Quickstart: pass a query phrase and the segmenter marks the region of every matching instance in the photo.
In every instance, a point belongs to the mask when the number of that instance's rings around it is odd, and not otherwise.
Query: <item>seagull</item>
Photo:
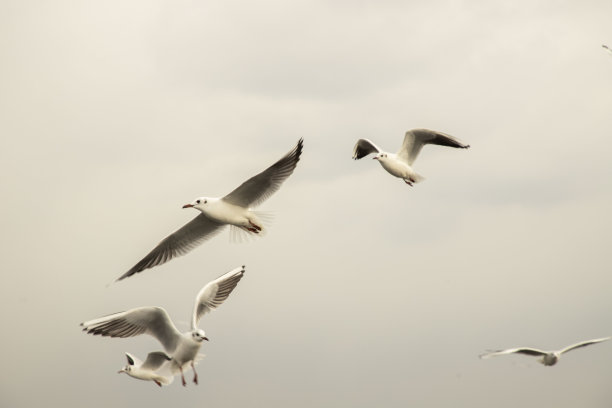
[[[607,50],[610,54],[612,54],[612,50],[611,48],[604,44],[602,44],[602,47]]]
[[[169,363],[173,372],[180,371],[183,385],[186,385],[183,370],[189,363],[194,372],[193,382],[198,384],[198,376],[194,366],[194,361],[204,340],[208,340],[204,331],[196,326],[203,315],[216,308],[223,303],[234,289],[245,273],[245,265],[231,271],[210,282],[202,288],[196,297],[191,324],[191,330],[181,334],[174,325],[165,309],[158,307],[141,307],[95,319],[81,323],[83,330],[90,334],[95,335],[126,338],[144,334],[148,334],[156,338],[163,346],[165,350],[172,358]]]
[[[385,152],[368,139],[359,139],[356,144],[353,151],[353,159],[358,160],[372,153],[376,153],[373,159],[378,161],[385,170],[394,176],[403,179],[408,185],[413,186],[413,184],[424,180],[422,176],[415,172],[412,166],[423,146],[427,144],[434,144],[458,148],[469,148],[470,146],[447,134],[427,129],[414,129],[406,132],[403,143],[400,149],[396,154]]]
[[[164,363],[172,360],[172,358],[162,351],[148,353],[146,360],[143,362],[129,353],[125,353],[127,358],[128,364],[118,371],[118,373],[125,373],[134,378],[135,378],[147,381],[152,381],[159,386],[170,384],[173,380],[173,376],[164,376],[157,373]]]
[[[164,239],[147,255],[127,272],[117,279],[117,281],[124,279],[144,270],[164,263],[174,258],[187,253],[220,231],[227,223],[239,231],[244,231],[248,234],[257,235],[264,229],[263,224],[251,207],[259,205],[279,189],[281,185],[292,173],[296,167],[301,155],[303,146],[303,139],[300,139],[295,147],[282,158],[262,172],[250,178],[226,196],[220,198],[200,197],[196,199],[191,203],[185,204],[182,208],[193,208],[200,211],[199,215]]]
[[[494,351],[480,355],[480,358],[488,358],[494,356],[516,353],[529,355],[532,356],[542,356],[538,361],[546,366],[551,366],[556,364],[560,358],[562,354],[575,349],[609,340],[612,337],[602,338],[584,341],[571,345],[563,349],[555,351],[545,351],[533,348],[526,347]]]

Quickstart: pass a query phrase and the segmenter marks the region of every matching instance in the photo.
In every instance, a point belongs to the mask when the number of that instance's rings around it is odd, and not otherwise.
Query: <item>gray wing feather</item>
[[[192,319],[192,329],[196,328],[198,322],[202,316],[208,312],[217,308],[226,300],[242,278],[245,272],[245,265],[224,274],[218,278],[210,282],[205,286],[201,290],[196,297]]]
[[[296,167],[301,155],[303,147],[303,140],[301,137],[296,146],[282,158],[264,171],[249,179],[223,198],[224,201],[245,208],[258,205],[264,201],[280,188],[281,184],[290,176]]]
[[[609,337],[605,337],[607,338],[602,338],[584,341],[569,346],[561,350],[559,353],[562,354],[569,351],[579,348],[598,343],[609,340],[611,338]]]
[[[353,151],[353,159],[356,160],[360,159],[372,153],[379,153],[381,150],[373,143],[367,139],[359,139],[355,145]]]
[[[176,328],[163,308],[155,307],[141,307],[113,314],[103,317],[81,323],[83,330],[90,334],[103,336],[124,338],[136,336],[142,334],[148,334],[156,338],[164,347],[167,352],[172,353],[176,347],[181,337],[181,333]]]
[[[184,255],[221,230],[223,225],[208,218],[203,214],[199,215],[160,242],[155,248],[133,267],[127,272],[116,280],[121,280],[149,268],[160,265],[176,257]]]
[[[548,354],[548,352],[533,348],[524,347],[518,348],[494,351],[483,354],[479,357],[484,358],[488,358],[494,356],[510,354],[515,353],[524,354],[534,356],[539,356]]]
[[[154,371],[158,369],[166,362],[172,360],[172,357],[168,356],[165,352],[159,351],[154,352],[150,352],[141,366],[141,368],[150,370]]]
[[[411,166],[418,156],[422,148],[426,144],[434,144],[458,148],[469,148],[470,146],[462,142],[458,139],[450,135],[440,132],[427,129],[414,129],[406,132],[402,146],[396,155]]]

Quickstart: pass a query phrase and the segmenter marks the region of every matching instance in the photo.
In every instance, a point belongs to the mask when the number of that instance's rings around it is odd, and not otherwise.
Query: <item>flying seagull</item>
[[[250,178],[226,196],[219,198],[199,197],[189,204],[185,204],[182,208],[193,208],[202,212],[182,227],[165,238],[149,253],[128,271],[116,280],[121,280],[144,270],[164,263],[178,256],[184,255],[217,233],[228,224],[238,229],[254,235],[259,234],[264,228],[262,223],[256,214],[251,208],[260,204],[278,190],[283,182],[292,174],[300,158],[303,146],[303,139],[300,139],[295,147],[283,157],[264,171]]]
[[[604,338],[594,339],[581,342],[571,345],[563,349],[555,351],[545,351],[533,348],[526,347],[494,351],[480,355],[480,358],[487,358],[500,355],[512,354],[513,353],[524,354],[532,356],[540,356],[539,362],[546,366],[551,366],[556,364],[560,358],[562,354],[575,349],[598,343],[609,340],[612,337],[606,337]]]
[[[125,373],[134,378],[147,381],[152,381],[159,386],[170,384],[173,380],[173,376],[164,376],[156,372],[165,364],[173,359],[164,352],[159,351],[149,353],[145,361],[143,362],[129,353],[125,353],[127,358],[128,364],[118,371],[118,373]]]
[[[359,139],[356,144],[353,151],[353,159],[358,160],[372,153],[376,153],[373,159],[377,160],[385,170],[394,176],[402,179],[411,186],[415,183],[422,181],[424,178],[413,170],[412,166],[424,145],[429,144],[434,144],[458,148],[469,148],[470,146],[447,134],[427,129],[414,129],[406,132],[403,143],[400,149],[396,154],[385,152],[368,139]]]
[[[141,307],[95,319],[81,323],[83,330],[90,334],[95,335],[126,338],[144,334],[148,334],[156,338],[163,346],[167,354],[173,357],[169,363],[173,372],[180,371],[183,385],[187,385],[182,371],[189,363],[194,372],[193,382],[197,384],[198,378],[194,365],[194,361],[204,340],[208,340],[204,331],[196,326],[203,315],[210,311],[215,309],[224,302],[243,276],[245,272],[245,266],[230,271],[210,282],[202,288],[196,297],[191,323],[191,330],[181,334],[171,320],[165,309],[158,307]]]
[[[611,55],[612,53],[612,49],[606,45],[604,44],[602,44],[602,47],[607,50]]]

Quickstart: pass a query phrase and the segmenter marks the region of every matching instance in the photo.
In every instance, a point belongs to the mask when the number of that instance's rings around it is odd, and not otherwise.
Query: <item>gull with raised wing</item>
[[[92,335],[97,335],[123,338],[136,336],[142,334],[149,334],[157,339],[172,358],[169,363],[173,372],[180,371],[183,385],[186,385],[183,370],[185,366],[190,365],[194,372],[193,382],[198,384],[198,376],[193,365],[203,341],[208,339],[204,331],[196,326],[203,315],[221,305],[235,288],[245,273],[245,267],[242,266],[231,271],[210,282],[202,288],[196,297],[191,323],[191,330],[184,333],[178,331],[165,309],[158,307],[141,307],[95,319],[81,323],[83,330]]]
[[[209,197],[199,197],[189,204],[185,204],[182,208],[193,208],[200,211],[199,215],[164,239],[139,262],[117,280],[123,279],[144,270],[164,263],[178,256],[184,255],[221,230],[224,226],[229,225],[250,234],[257,235],[264,229],[263,224],[252,208],[260,204],[278,190],[283,182],[290,176],[296,167],[301,155],[303,147],[303,139],[300,139],[295,147],[283,157],[264,171],[250,178],[226,196],[213,198]]]
[[[165,376],[156,372],[165,364],[172,360],[172,357],[168,356],[164,351],[150,352],[144,362],[141,361],[136,357],[126,352],[128,364],[118,371],[118,373],[125,373],[134,378],[146,381],[152,381],[159,386],[171,384],[173,380],[173,375]]]
[[[494,351],[480,355],[480,358],[487,358],[495,356],[511,354],[515,353],[542,357],[537,360],[545,366],[550,366],[555,365],[563,354],[572,350],[594,344],[609,340],[612,337],[602,338],[584,341],[571,345],[563,349],[555,351],[545,351],[533,348],[525,347],[502,350]]]
[[[368,139],[359,139],[354,147],[353,154],[353,159],[357,160],[375,152],[374,160],[377,160],[386,171],[396,177],[403,179],[410,186],[425,179],[411,167],[425,144],[434,144],[458,148],[469,148],[470,146],[460,141],[454,137],[444,133],[426,129],[414,129],[406,132],[403,143],[399,151],[395,154],[386,152],[381,149]]]

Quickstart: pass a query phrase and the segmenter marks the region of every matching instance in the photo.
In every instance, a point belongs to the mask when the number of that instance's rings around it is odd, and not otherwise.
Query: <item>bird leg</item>
[[[183,370],[181,365],[180,369],[182,381],[182,385],[185,386],[186,386],[186,382],[185,380]]]
[[[160,387],[162,387],[162,384],[157,380],[153,380],[155,383],[156,384]]]
[[[257,232],[261,231],[262,229],[261,227],[255,224],[251,221],[249,219],[249,223],[256,231]]]
[[[195,369],[194,363],[195,362],[191,361],[191,366],[194,373],[193,382],[196,384],[198,384],[198,377],[197,373]]]
[[[413,186],[413,184],[414,180],[410,179],[404,179],[405,183],[411,186]]]

